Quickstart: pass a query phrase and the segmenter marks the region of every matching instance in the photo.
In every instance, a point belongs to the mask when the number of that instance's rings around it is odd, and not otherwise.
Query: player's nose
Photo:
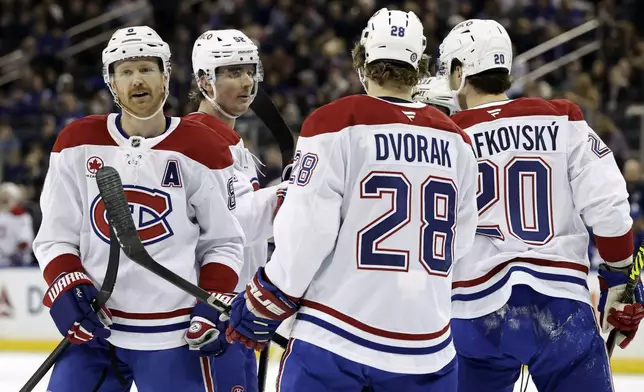
[[[254,82],[254,80],[252,76],[250,74],[246,73],[245,73],[242,78],[242,83],[243,87],[247,88],[252,86]]]
[[[133,78],[132,81],[132,87],[135,88],[140,87],[144,85],[144,82],[141,74],[140,73],[136,73]]]

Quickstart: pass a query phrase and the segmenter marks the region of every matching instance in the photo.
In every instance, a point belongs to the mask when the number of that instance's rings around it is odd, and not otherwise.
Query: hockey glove
[[[250,349],[263,350],[272,337],[280,323],[289,317],[297,311],[298,305],[269,281],[264,273],[264,269],[260,268],[248,285],[245,291],[239,294],[233,299],[230,324],[226,332],[226,337],[229,343],[239,341]]]
[[[207,304],[202,302],[198,302],[193,309],[191,315],[191,323],[185,335],[184,339],[188,344],[190,350],[199,350],[205,356],[221,356],[226,350],[228,344],[225,338],[228,317],[222,314]],[[231,304],[234,294],[225,294],[221,293],[216,296],[222,301],[227,304]]]
[[[68,335],[73,344],[82,344],[91,341],[94,337],[107,338],[112,334],[109,327],[112,323],[110,311],[104,306],[97,312],[93,309],[92,304],[96,299],[98,292],[89,277],[83,272],[62,273],[50,286],[44,296],[43,304],[50,309],[50,314],[56,326],[62,335]]]
[[[637,331],[639,324],[644,317],[644,289],[641,281],[635,286],[634,295],[634,303],[630,304],[621,303],[621,298],[624,292],[628,279],[628,275],[630,267],[623,267],[619,268],[610,266],[602,263],[599,268],[600,298],[598,309],[600,313],[600,324],[603,332],[608,334],[614,327],[622,333],[617,334],[616,341],[620,348],[625,348],[633,339]]]

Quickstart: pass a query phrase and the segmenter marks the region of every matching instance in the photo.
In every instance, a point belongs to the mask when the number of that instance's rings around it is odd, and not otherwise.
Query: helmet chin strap
[[[216,97],[216,89],[215,84],[213,80],[209,80],[213,93],[213,97],[210,97],[208,93],[205,89],[200,86],[199,88],[202,94],[206,99],[213,107],[216,110],[229,119],[234,120],[241,116],[240,114],[236,116],[231,114],[226,111],[219,105],[214,97]],[[258,85],[258,81],[255,80],[253,90],[250,97],[250,103],[252,103],[257,93]]]
[[[451,90],[451,86],[450,89],[450,93],[456,107],[457,111],[461,111],[466,109],[462,108],[458,97],[459,95],[462,91],[464,87],[465,81],[465,76],[463,75],[461,79],[460,85],[458,89],[456,90]]]
[[[365,91],[366,92],[368,93],[367,87],[365,81],[365,77],[362,69],[358,67],[357,71],[359,78],[360,81]]]
[[[226,117],[232,120],[236,120],[239,116],[237,116],[230,114],[221,107],[216,101],[216,100],[209,96],[206,92],[202,91],[202,93],[204,96],[213,107],[216,110]]]

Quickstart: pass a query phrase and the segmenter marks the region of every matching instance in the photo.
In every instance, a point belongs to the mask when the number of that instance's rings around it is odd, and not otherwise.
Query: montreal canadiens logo
[[[104,162],[103,161],[100,157],[96,156],[92,156],[87,160],[86,164],[86,168],[89,173],[95,175],[98,171],[100,168],[104,166]]]
[[[244,392],[244,387],[242,386],[236,385],[238,386],[234,386],[231,390],[231,392]]]
[[[168,215],[172,212],[171,196],[167,193],[157,189],[149,189],[141,186],[123,185],[124,192],[136,225],[139,237],[144,245],[149,245],[166,239],[172,236],[173,232],[167,220]],[[105,242],[109,244],[109,227],[104,203],[99,194],[90,205],[90,219],[92,227],[96,235]]]

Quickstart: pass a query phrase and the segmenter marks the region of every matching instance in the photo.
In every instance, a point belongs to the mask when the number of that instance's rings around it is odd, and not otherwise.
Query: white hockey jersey
[[[242,292],[258,269],[266,264],[268,255],[268,247],[267,240],[273,236],[273,222],[277,199],[277,186],[260,189],[257,174],[257,170],[253,156],[245,146],[243,141],[235,131],[214,117],[204,113],[199,112],[189,114],[184,118],[199,122],[207,126],[229,142],[234,162],[235,177],[234,182],[237,205],[235,214],[243,228],[246,238],[246,245],[244,249],[244,265],[239,275],[239,282],[234,292]]]
[[[269,279],[289,296],[301,299],[301,306],[292,330],[292,336],[328,350],[348,359],[390,372],[418,374],[439,371],[455,357],[450,330],[452,265],[469,250],[474,236],[477,218],[475,196],[476,165],[467,136],[437,109],[417,103],[355,95],[338,100],[315,111],[304,122],[295,157],[296,164],[285,201],[275,220],[275,250],[265,270]]]
[[[27,264],[31,262],[31,256],[30,245],[34,239],[33,226],[33,222],[31,216],[27,211],[20,207],[16,207],[6,211],[0,211],[0,266],[8,266],[15,263],[19,264]]]
[[[453,309],[455,318],[476,318],[500,309],[509,299],[513,285],[524,284],[545,295],[592,303],[586,282],[589,269],[587,225],[592,227],[600,253],[606,262],[620,262],[633,255],[632,221],[630,217],[625,183],[611,152],[584,120],[579,107],[566,100],[547,101],[539,98],[521,98],[515,100],[490,103],[457,113],[451,118],[470,136],[479,167],[477,201],[479,212],[479,227],[472,251],[454,268]]]
[[[34,250],[47,282],[51,283],[60,273],[84,269],[99,287],[103,283],[109,252],[109,228],[95,179],[96,171],[105,164],[118,169],[139,235],[153,259],[180,276],[208,290],[232,290],[237,282],[237,275],[242,266],[243,232],[232,211],[236,202],[232,184],[233,178],[232,158],[226,142],[201,124],[177,118],[167,118],[167,130],[159,136],[150,138],[128,137],[119,127],[119,114],[91,116],[72,122],[60,133],[51,155],[49,169],[41,197],[43,216],[42,224],[34,242]],[[121,252],[120,266],[113,294],[107,304],[113,315],[111,343],[118,347],[143,350],[167,349],[184,345],[183,337],[195,299],[130,260]]]

